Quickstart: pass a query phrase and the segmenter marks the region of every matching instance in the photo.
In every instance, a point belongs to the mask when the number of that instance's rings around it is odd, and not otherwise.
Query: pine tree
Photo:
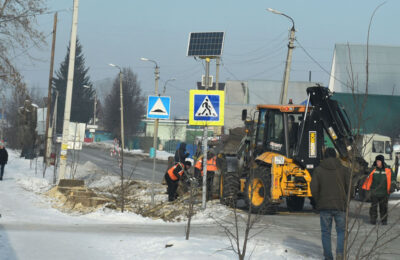
[[[135,134],[139,125],[141,118],[145,112],[145,100],[141,93],[140,85],[137,80],[137,77],[130,68],[122,68],[123,78],[122,82],[123,88],[124,118],[124,132],[126,137],[128,137]],[[110,93],[106,98],[103,112],[104,114],[104,125],[107,130],[113,133],[114,136],[120,138],[120,88],[119,73],[114,80],[113,86]]]
[[[93,86],[88,75],[89,68],[85,68],[85,59],[82,52],[82,46],[77,38],[76,47],[74,73],[72,99],[70,121],[73,122],[78,122],[87,123],[93,116],[94,91],[90,88],[83,87],[85,86]],[[67,82],[68,77],[69,55],[70,51],[68,46],[67,53],[64,60],[60,65],[60,69],[56,72],[56,76],[53,80],[53,85],[59,92],[57,111],[57,132],[62,132],[64,113]]]

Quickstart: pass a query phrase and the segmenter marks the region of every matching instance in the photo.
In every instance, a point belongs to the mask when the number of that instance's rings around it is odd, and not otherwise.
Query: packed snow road
[[[120,175],[120,169],[116,156],[112,157],[110,154],[110,149],[107,147],[101,147],[83,146],[83,149],[74,155],[70,151],[69,158],[68,156],[69,161],[77,160],[79,164],[83,164],[88,161],[92,162],[105,171],[113,175]],[[141,154],[136,154],[124,153],[124,176],[131,176],[132,179],[145,180],[152,181],[153,165],[153,160],[146,157]],[[155,179],[156,182],[160,183],[164,176],[167,166],[166,160],[156,160]]]

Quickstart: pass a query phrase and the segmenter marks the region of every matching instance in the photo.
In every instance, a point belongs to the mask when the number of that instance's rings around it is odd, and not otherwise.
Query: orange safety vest
[[[216,156],[213,156],[213,157],[207,160],[207,172],[213,172],[217,171]],[[203,176],[202,162],[202,158],[196,162],[195,167],[196,168],[200,170],[201,170],[201,176]]]
[[[202,158],[204,157],[202,157],[196,161],[195,168],[196,168],[201,171],[202,171]]]
[[[168,170],[167,172],[171,180],[175,181],[179,180],[179,178],[183,175],[184,171],[184,166],[183,164],[179,162]],[[179,165],[181,169],[179,172],[176,172],[176,169]]]
[[[372,184],[373,178],[373,174],[375,173],[376,169],[374,169],[369,175],[362,186],[362,189],[366,190],[370,190]],[[385,168],[385,170],[387,181],[387,193],[390,194],[391,182],[391,170],[389,168]]]

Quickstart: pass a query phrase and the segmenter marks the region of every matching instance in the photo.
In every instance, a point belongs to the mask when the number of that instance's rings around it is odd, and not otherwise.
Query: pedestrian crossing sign
[[[208,90],[190,90],[189,113],[189,125],[201,125],[220,126],[224,126],[224,91]]]
[[[170,97],[162,96],[148,96],[147,119],[169,119],[170,115],[170,102],[171,98]]]

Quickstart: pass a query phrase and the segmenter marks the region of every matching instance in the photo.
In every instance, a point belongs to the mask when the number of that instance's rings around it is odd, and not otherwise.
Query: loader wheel
[[[220,203],[231,207],[236,207],[237,197],[240,187],[240,181],[237,173],[236,172],[232,172],[228,173],[224,171],[222,171],[220,175],[219,191]]]
[[[292,196],[290,196],[286,198],[286,202],[288,210],[291,211],[300,211],[302,210],[304,205],[305,199],[304,197]]]
[[[271,214],[276,212],[276,208],[270,201],[271,177],[270,168],[261,166],[257,167],[259,168],[254,169],[254,173],[249,175],[249,178],[246,183],[245,198],[250,211],[253,213],[264,214]]]

